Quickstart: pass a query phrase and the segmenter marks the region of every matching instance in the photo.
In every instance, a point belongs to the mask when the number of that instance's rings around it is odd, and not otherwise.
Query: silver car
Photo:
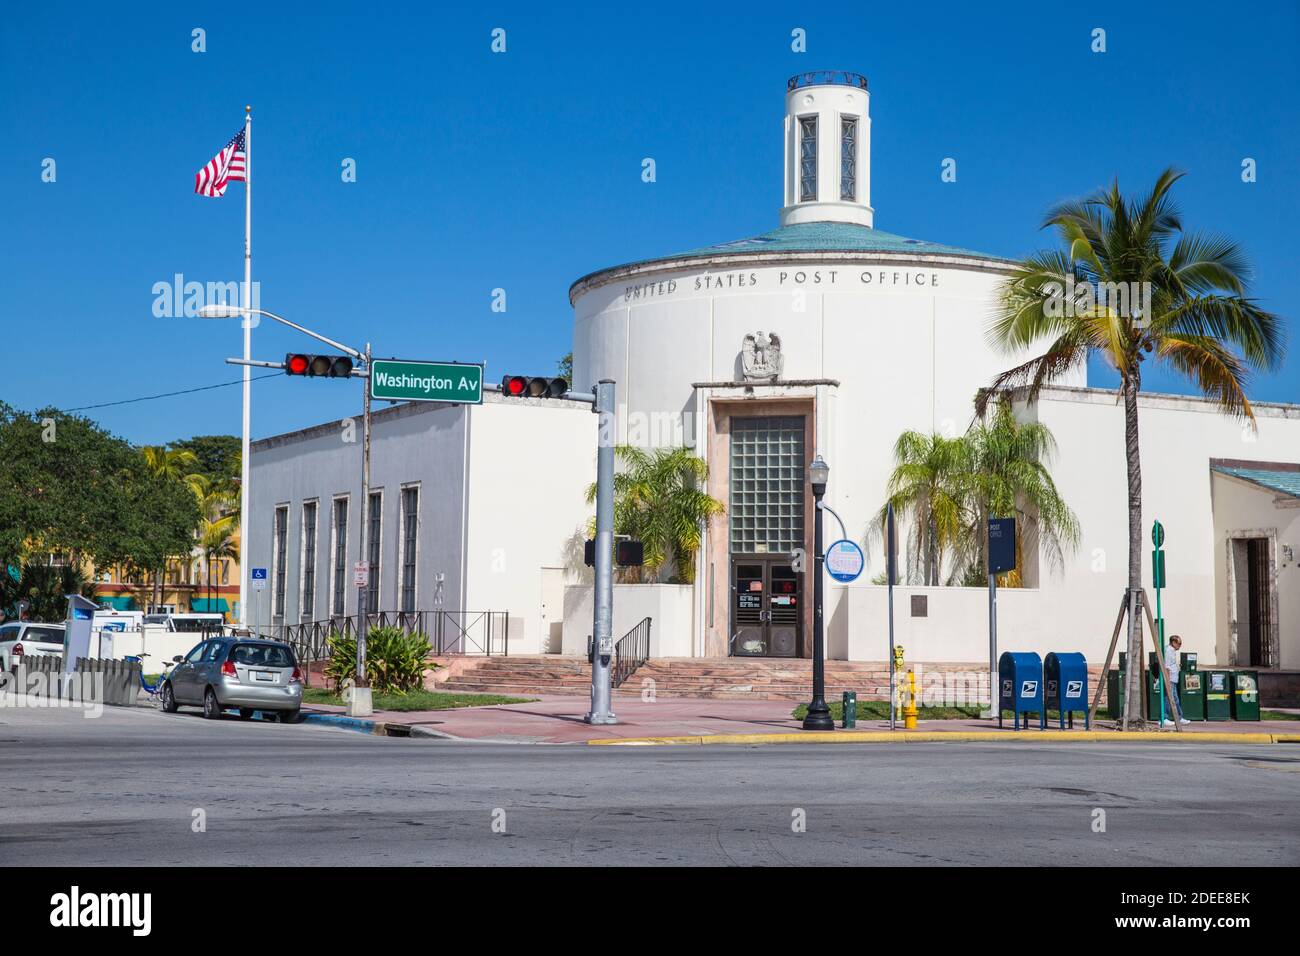
[[[0,624],[0,668],[12,671],[16,669],[24,657],[45,656],[60,656],[64,653],[65,625],[61,623],[54,624],[20,621]]]
[[[255,711],[276,712],[281,722],[294,722],[298,717],[302,701],[302,675],[289,645],[277,641],[223,636],[203,641],[183,657],[174,658],[177,665],[166,677],[161,693],[163,711],[173,713],[182,705],[202,705],[205,718],[218,719],[226,708],[238,708],[241,718],[250,719]]]

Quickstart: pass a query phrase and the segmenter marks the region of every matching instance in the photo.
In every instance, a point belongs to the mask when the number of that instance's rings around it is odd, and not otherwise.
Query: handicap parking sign
[[[251,569],[251,579],[255,590],[261,590],[265,589],[267,581],[267,569],[255,567]]]

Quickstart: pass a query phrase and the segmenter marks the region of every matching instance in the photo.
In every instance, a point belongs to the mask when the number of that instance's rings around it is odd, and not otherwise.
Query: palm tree
[[[962,480],[969,521],[963,540],[967,548],[965,572],[969,582],[982,583],[987,578],[987,527],[989,518],[1014,517],[1021,532],[1016,539],[1017,569],[1000,578],[1000,585],[1015,587],[1023,584],[1021,555],[1025,549],[1044,554],[1053,570],[1064,567],[1064,549],[1077,547],[1080,534],[1078,519],[1061,497],[1047,468],[1057,449],[1049,427],[1039,422],[1017,422],[1008,402],[1000,402],[990,420],[975,422],[963,438],[965,456]]]
[[[184,482],[198,495],[199,491],[199,481],[202,477],[198,470],[200,461],[192,451],[161,446],[143,446],[141,451],[149,471],[158,476],[175,478]]]
[[[700,489],[707,478],[707,464],[686,447],[646,450],[624,445],[616,448],[615,453],[623,468],[614,477],[615,504],[614,513],[614,533],[628,535],[644,544],[644,567],[656,581],[665,566],[672,565],[682,583],[694,582],[695,556],[700,546],[702,525],[710,518],[725,511],[724,505]],[[594,483],[587,489],[588,504],[595,502],[596,487]]]
[[[928,585],[938,585],[946,554],[958,546],[964,525],[963,492],[961,477],[965,470],[965,452],[961,439],[907,430],[898,437],[894,449],[895,468],[887,485],[887,504],[872,522],[870,533],[877,536],[884,527],[888,505],[892,504],[896,514],[910,518],[908,551],[912,558],[910,579]]]
[[[199,546],[204,560],[208,585],[208,608],[212,611],[214,603],[213,561],[239,560],[239,545],[234,539],[236,529],[230,515],[211,520],[205,517],[199,539]]]
[[[1128,587],[1131,595],[1142,587],[1142,503],[1138,408],[1143,363],[1151,357],[1189,378],[1227,414],[1255,421],[1245,390],[1250,369],[1270,370],[1279,366],[1285,349],[1280,320],[1246,296],[1248,269],[1241,248],[1225,237],[1185,232],[1169,192],[1182,174],[1168,168],[1160,175],[1148,196],[1125,200],[1117,182],[1088,198],[1064,203],[1050,211],[1042,225],[1056,229],[1061,247],[1032,254],[1004,280],[999,308],[990,329],[990,339],[1012,353],[1048,342],[1045,352],[997,376],[976,401],[980,415],[994,393],[1022,388],[1031,402],[1055,377],[1082,364],[1092,350],[1106,358],[1120,376],[1119,396],[1124,405],[1129,525]],[[1140,700],[1139,667],[1129,668],[1123,728],[1129,728]],[[1141,660],[1141,626],[1130,614],[1128,640],[1129,661]]]
[[[203,557],[208,583],[208,596],[210,609],[213,601],[212,564],[214,560],[239,559],[239,544],[236,539],[240,528],[239,495],[238,482],[224,479],[213,479],[206,476],[196,476],[197,480],[194,485],[197,491],[201,516],[199,528],[196,533],[199,551]]]
[[[203,494],[204,476],[198,472],[199,460],[193,451],[164,446],[142,446],[141,451],[147,468],[153,475],[183,481],[201,502]],[[162,602],[162,582],[165,575],[165,567],[153,570],[152,604],[156,606]]]

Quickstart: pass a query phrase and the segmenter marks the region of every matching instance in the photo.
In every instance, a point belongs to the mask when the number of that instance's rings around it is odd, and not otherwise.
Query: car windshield
[[[199,632],[207,630],[215,632],[220,629],[221,623],[220,619],[183,619],[173,618],[171,623],[175,632]]]
[[[24,639],[37,642],[64,645],[64,632],[61,628],[47,627],[29,627],[23,635]]]
[[[230,659],[236,663],[251,666],[274,667],[289,667],[294,666],[294,659],[291,651],[288,647],[280,645],[256,644],[238,644],[232,650]]]

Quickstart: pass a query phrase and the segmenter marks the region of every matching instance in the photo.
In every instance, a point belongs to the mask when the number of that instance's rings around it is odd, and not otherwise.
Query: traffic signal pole
[[[357,600],[358,618],[356,649],[356,671],[354,685],[350,700],[349,715],[354,716],[370,716],[373,712],[372,692],[368,682],[366,662],[369,609],[367,605],[369,568],[367,558],[367,535],[369,520],[370,459],[371,447],[371,382],[369,377],[372,357],[371,344],[367,341],[364,356],[367,376],[364,389],[363,414],[362,488],[359,513],[359,562],[368,564],[364,583],[359,583]]]
[[[605,379],[595,385],[593,410],[599,415],[598,434],[596,520],[594,555],[595,576],[590,711],[583,717],[587,723],[597,725],[617,724],[617,719],[611,708],[611,668],[614,652],[612,628],[614,536],[613,518],[616,429],[615,382]]]
[[[615,448],[617,443],[616,382],[604,378],[588,393],[573,392],[565,379],[514,375],[506,375],[500,385],[483,384],[483,390],[498,393],[508,398],[538,399],[555,398],[591,403],[593,412],[598,415],[598,436],[595,533],[593,547],[594,583],[590,710],[583,716],[586,723],[597,725],[611,725],[619,722],[612,709],[612,669],[615,653],[613,637],[613,567],[615,558],[614,501]]]

